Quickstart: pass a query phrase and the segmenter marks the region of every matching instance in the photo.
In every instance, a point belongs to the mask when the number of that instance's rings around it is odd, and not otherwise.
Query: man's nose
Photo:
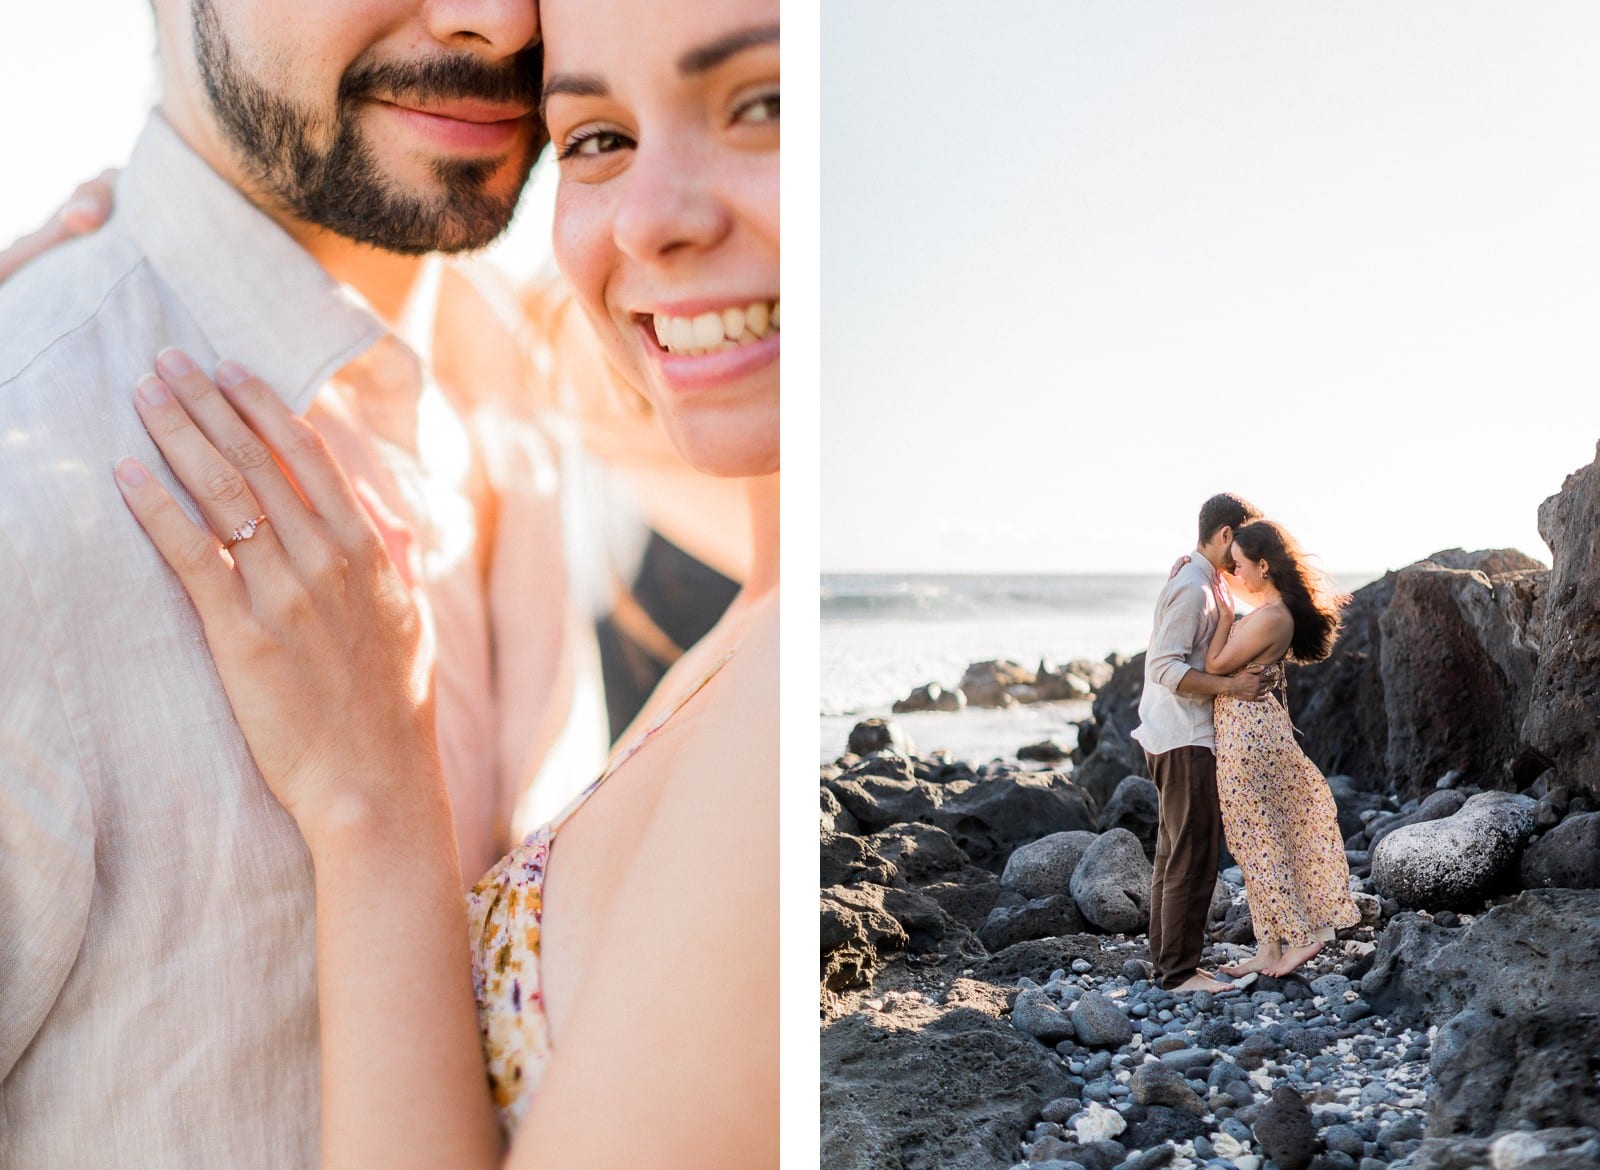
[[[485,47],[498,57],[507,57],[536,43],[539,37],[539,23],[537,7],[533,0],[428,0],[425,18],[431,34],[443,44],[458,48]]]

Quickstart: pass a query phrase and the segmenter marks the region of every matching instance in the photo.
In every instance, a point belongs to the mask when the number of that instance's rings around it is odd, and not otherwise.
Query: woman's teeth
[[[725,350],[758,341],[780,330],[780,304],[775,300],[754,302],[741,308],[733,307],[703,313],[693,317],[674,317],[658,315],[652,319],[657,342],[670,353],[683,356],[696,356]]]

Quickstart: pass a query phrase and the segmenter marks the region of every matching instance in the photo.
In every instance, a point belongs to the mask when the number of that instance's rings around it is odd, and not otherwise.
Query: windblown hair
[[[1262,515],[1259,509],[1242,498],[1231,493],[1220,493],[1210,498],[1203,504],[1199,514],[1199,545],[1205,545],[1224,525],[1235,530],[1248,523],[1259,519]]]
[[[1328,575],[1308,563],[1307,556],[1287,530],[1271,520],[1258,520],[1235,530],[1234,543],[1250,561],[1267,561],[1267,576],[1280,593],[1293,621],[1290,655],[1297,663],[1313,663],[1327,658],[1333,648],[1341,622],[1341,611],[1350,601],[1349,595],[1337,592]]]

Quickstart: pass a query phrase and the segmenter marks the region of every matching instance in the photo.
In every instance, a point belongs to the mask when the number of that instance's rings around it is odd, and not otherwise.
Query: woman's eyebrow
[[[677,66],[680,73],[686,75],[702,74],[715,68],[733,56],[752,47],[779,42],[779,25],[773,24],[734,32],[722,37],[704,46],[691,50],[680,57]]]
[[[583,97],[603,97],[608,95],[609,91],[603,80],[596,75],[558,74],[552,76],[546,83],[542,92],[540,104],[540,118],[544,120],[546,106],[551,97],[558,94]]]

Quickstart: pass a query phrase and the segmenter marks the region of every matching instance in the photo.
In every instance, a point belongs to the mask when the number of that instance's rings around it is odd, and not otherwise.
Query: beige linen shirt
[[[1157,755],[1187,745],[1214,749],[1213,704],[1211,696],[1180,694],[1176,688],[1190,669],[1203,670],[1208,649],[1219,619],[1214,590],[1217,572],[1206,558],[1193,553],[1189,562],[1165,585],[1156,603],[1154,628],[1146,652],[1144,684],[1139,707],[1140,724],[1131,735],[1149,755]]]
[[[116,492],[110,468],[122,455],[138,456],[185,500],[132,409],[131,390],[164,345],[179,345],[209,369],[223,356],[239,360],[317,420],[346,469],[371,484],[416,531],[425,593],[439,632],[439,728],[466,873],[476,876],[505,849],[511,803],[566,710],[574,623],[566,603],[554,470],[536,435],[494,402],[466,400],[433,381],[426,328],[407,345],[187,147],[159,116],[152,117],[117,185],[115,216],[101,232],[58,248],[0,287],[0,1085],[0,1167],[274,1170],[317,1165],[318,1094],[311,865],[299,832],[260,780],[219,683],[194,610]]]

